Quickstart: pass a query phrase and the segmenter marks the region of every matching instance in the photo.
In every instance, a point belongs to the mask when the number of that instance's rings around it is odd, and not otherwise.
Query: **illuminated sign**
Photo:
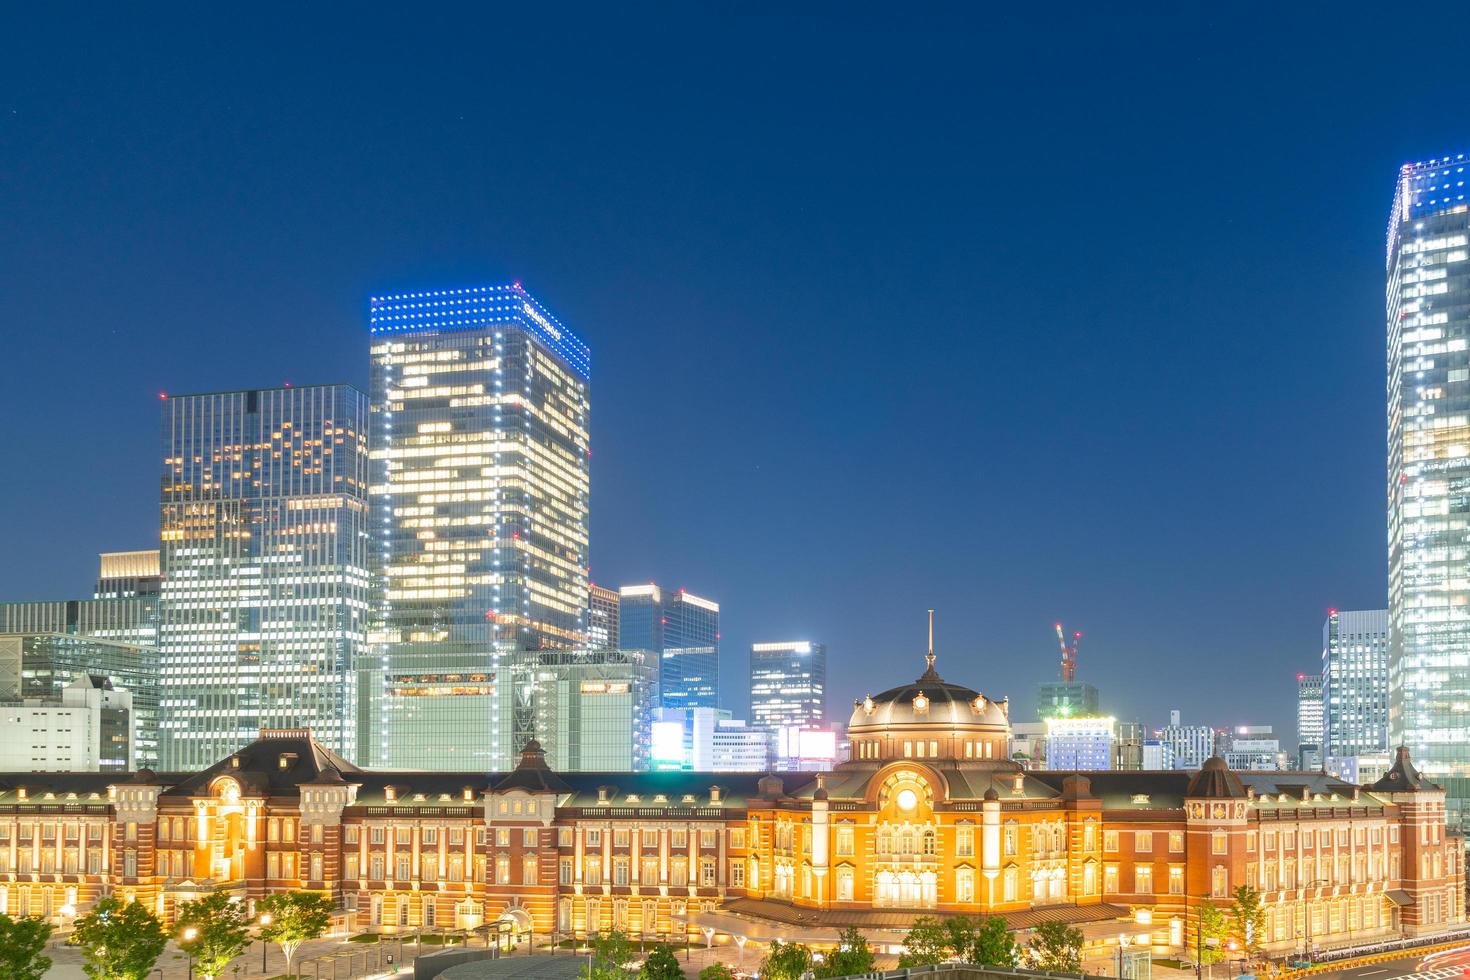
[[[652,745],[652,758],[655,762],[680,764],[684,763],[684,731],[682,722],[673,722],[662,721],[653,723],[651,727]]]

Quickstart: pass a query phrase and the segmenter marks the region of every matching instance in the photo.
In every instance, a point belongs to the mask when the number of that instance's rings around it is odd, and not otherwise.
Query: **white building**
[[[1172,770],[1174,766],[1174,757],[1172,746],[1167,742],[1160,739],[1146,739],[1143,744],[1143,760],[1142,769],[1147,770]]]
[[[1113,767],[1116,720],[1112,717],[1087,717],[1065,718],[1047,718],[1046,770],[1109,770]]]
[[[1170,713],[1171,723],[1156,734],[1158,738],[1169,745],[1173,756],[1173,768],[1178,769],[1197,769],[1215,753],[1215,732],[1211,727],[1204,725],[1181,725],[1180,712],[1175,710]]]
[[[748,725],[746,721],[734,719],[728,710],[705,707],[665,708],[656,710],[651,728],[651,768],[657,770],[707,772],[765,772],[776,767],[776,736],[772,730]]]
[[[736,720],[719,721],[713,736],[712,752],[713,760],[711,771],[744,772],[764,771],[771,768],[773,755],[773,739],[770,730],[747,726],[745,722]]]
[[[55,698],[36,698],[0,703],[0,771],[126,772],[133,769],[135,758],[134,724],[131,693],[113,688],[108,678],[85,674],[80,675]]]
[[[1024,768],[1039,770],[1046,769],[1046,724],[1042,722],[1018,722],[1011,725],[1009,752],[1010,758]]]

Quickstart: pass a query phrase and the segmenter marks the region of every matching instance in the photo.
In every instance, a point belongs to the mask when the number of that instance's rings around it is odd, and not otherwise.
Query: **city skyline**
[[[740,678],[748,645],[768,636],[821,636],[832,651],[831,705],[843,706],[898,653],[922,651],[923,609],[937,608],[938,647],[948,658],[995,666],[986,679],[1019,706],[1056,671],[1048,627],[1059,618],[1087,629],[1081,675],[1104,691],[1108,714],[1160,724],[1170,706],[1216,725],[1266,721],[1289,732],[1295,672],[1308,669],[1325,609],[1383,606],[1382,242],[1386,186],[1403,162],[1462,151],[1468,136],[1452,112],[1467,83],[1427,56],[1429,98],[1405,105],[1395,74],[1375,59],[1385,26],[1349,19],[1326,29],[1296,11],[1264,39],[1244,16],[1086,17],[1080,37],[1034,61],[1037,19],[917,18],[884,43],[902,69],[882,85],[861,71],[880,33],[875,15],[794,18],[773,36],[758,19],[682,10],[668,26],[715,39],[696,55],[591,16],[557,47],[554,79],[511,50],[497,71],[450,53],[401,89],[383,67],[417,64],[448,25],[435,15],[406,26],[395,50],[344,24],[325,53],[352,57],[330,94],[321,83],[318,15],[272,50],[269,69],[229,50],[206,72],[176,51],[160,49],[142,74],[123,50],[37,22],[4,117],[9,149],[0,197],[17,230],[0,245],[8,352],[21,365],[65,365],[76,392],[61,397],[34,371],[0,394],[6,454],[46,461],[61,433],[85,433],[80,450],[108,483],[35,467],[0,486],[12,557],[0,574],[0,600],[84,597],[96,551],[151,546],[156,392],[346,383],[368,388],[361,313],[369,295],[521,278],[598,350],[599,406],[592,419],[592,579],[681,583],[722,601],[721,675]],[[1190,222],[1152,204],[1175,192],[1160,161],[1188,161]],[[963,125],[929,96],[939,89],[973,107]],[[1187,685],[1178,669],[1184,647],[1213,684]],[[149,43],[143,20],[118,20],[111,35]],[[1225,682],[1240,669],[1264,679],[1249,692]],[[265,45],[249,23],[239,28],[240,52]],[[766,71],[748,72],[752,46],[769,52]],[[1064,473],[1020,489],[1018,473]],[[1234,56],[1244,45],[1262,55],[1249,71]],[[624,44],[592,44],[582,33],[609,33]],[[997,193],[1022,175],[1027,194]],[[660,54],[628,67],[626,51]],[[669,69],[691,82],[668,92]]]

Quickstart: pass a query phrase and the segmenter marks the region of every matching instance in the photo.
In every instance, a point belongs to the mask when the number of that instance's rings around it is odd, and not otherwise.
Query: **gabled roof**
[[[317,785],[334,782],[333,776],[345,782],[361,782],[362,770],[320,744],[304,729],[265,729],[256,740],[199,773],[189,775],[163,793],[163,797],[195,796],[208,794],[211,782],[222,776],[229,776],[237,780],[246,793],[271,795],[293,791],[302,784]]]
[[[1409,749],[1403,745],[1396,750],[1394,763],[1387,773],[1376,782],[1367,787],[1372,792],[1400,793],[1405,792],[1433,792],[1442,791],[1442,787],[1424,778],[1412,764]]]

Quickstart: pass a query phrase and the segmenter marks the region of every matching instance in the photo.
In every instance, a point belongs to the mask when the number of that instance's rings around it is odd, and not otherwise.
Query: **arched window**
[[[932,828],[924,830],[922,841],[922,853],[927,856],[933,856],[936,852],[936,837],[935,832]]]

